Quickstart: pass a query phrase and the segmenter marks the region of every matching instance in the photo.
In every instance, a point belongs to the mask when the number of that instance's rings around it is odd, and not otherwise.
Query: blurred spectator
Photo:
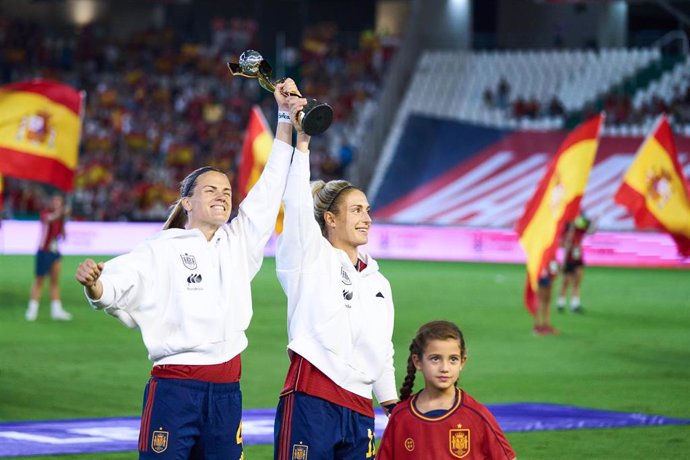
[[[483,94],[483,99],[484,103],[487,108],[493,108],[494,104],[494,98],[493,93],[490,88],[486,88]]]
[[[70,210],[66,205],[62,195],[55,193],[50,197],[50,204],[43,209],[40,214],[41,228],[41,237],[36,255],[35,272],[35,277],[31,288],[30,297],[25,315],[26,321],[35,321],[38,316],[41,297],[45,278],[49,277],[49,289],[51,318],[55,320],[67,321],[71,320],[72,315],[63,309],[60,294],[60,274],[62,265],[61,256],[58,246],[58,240],[65,238],[65,223],[69,216]]]
[[[504,76],[499,81],[496,93],[496,104],[499,108],[504,109],[508,106],[510,100],[510,96],[511,88],[509,83]]]

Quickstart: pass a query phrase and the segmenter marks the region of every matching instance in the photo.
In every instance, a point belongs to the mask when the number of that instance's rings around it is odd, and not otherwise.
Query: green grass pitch
[[[662,270],[586,267],[582,296],[586,315],[554,314],[554,324],[562,331],[559,337],[534,337],[531,332],[531,319],[522,306],[524,265],[442,263],[383,260],[379,265],[392,284],[396,309],[395,345],[398,380],[402,380],[409,342],[418,325],[431,319],[451,319],[464,330],[468,346],[468,362],[461,376],[461,387],[483,403],[518,402],[551,402],[595,408],[690,418],[690,273],[686,270]],[[0,255],[0,421],[60,419],[140,415],[142,394],[150,367],[138,331],[128,330],[112,318],[90,309],[73,275],[81,257],[65,257],[62,276],[63,304],[75,317],[70,323],[50,321],[45,291],[38,321],[28,324],[23,316],[32,279],[33,257]],[[520,459],[657,459],[688,458],[690,450],[690,426],[653,427],[541,432],[507,434]],[[245,408],[274,407],[287,368],[285,299],[276,278],[274,259],[267,259],[253,284],[254,318],[248,333],[250,346],[243,354],[243,391]],[[36,459],[115,460],[136,458],[135,452],[26,458]],[[272,459],[272,446],[246,446],[247,460]]]

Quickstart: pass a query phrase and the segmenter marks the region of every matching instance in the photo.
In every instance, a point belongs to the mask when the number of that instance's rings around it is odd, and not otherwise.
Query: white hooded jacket
[[[271,154],[260,178],[240,205],[237,217],[217,230],[209,242],[199,229],[171,229],[162,231],[138,245],[133,251],[108,261],[100,278],[104,292],[99,300],[88,300],[95,309],[103,309],[131,327],[139,327],[151,360],[156,364],[191,364],[195,365],[216,364],[230,360],[247,347],[247,339],[245,333],[252,316],[251,281],[262,265],[264,248],[273,230],[285,185],[293,147],[275,139]]]
[[[367,398],[372,398],[372,390],[379,402],[397,399],[393,361],[392,337],[394,322],[394,310],[390,284],[379,271],[377,262],[367,255],[359,254],[367,266],[361,273],[357,271],[345,252],[332,246],[322,235],[313,213],[313,201],[309,183],[309,155],[296,150],[290,170],[284,198],[284,230],[278,241],[276,257],[278,277],[288,299],[288,348],[301,355],[342,388]]]

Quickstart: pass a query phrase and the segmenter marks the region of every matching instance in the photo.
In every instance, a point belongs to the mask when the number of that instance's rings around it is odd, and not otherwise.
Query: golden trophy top
[[[233,76],[239,76],[247,78],[257,79],[261,87],[274,94],[277,85],[285,81],[285,79],[272,81],[272,66],[263,58],[259,52],[252,50],[246,50],[240,55],[238,63],[227,62],[227,65]],[[309,135],[317,135],[323,133],[330,125],[333,119],[333,110],[328,104],[319,102],[314,99],[309,99],[307,103],[304,107],[297,115],[297,120],[305,133]],[[304,97],[297,91],[292,92],[283,92],[284,97],[291,96]]]
[[[275,82],[271,81],[272,75],[272,68],[270,64],[264,60],[262,56],[259,52],[252,50],[245,50],[240,56],[238,64],[229,62],[227,64],[233,76],[241,76],[247,78],[254,78],[258,79],[260,86],[271,93],[275,91]]]

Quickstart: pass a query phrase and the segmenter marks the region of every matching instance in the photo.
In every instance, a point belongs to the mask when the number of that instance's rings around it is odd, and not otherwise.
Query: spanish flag
[[[63,84],[48,80],[33,80],[0,87],[0,173],[13,177],[45,182],[65,191],[72,191],[74,172],[77,165],[79,144],[81,133],[82,94],[73,88]]]
[[[574,219],[580,211],[580,202],[586,187],[589,175],[598,147],[600,130],[603,123],[603,115],[598,115],[584,122],[569,134],[551,162],[534,195],[527,204],[523,215],[516,224],[516,230],[520,243],[525,251],[527,262],[527,278],[525,296],[525,304],[530,313],[535,314],[538,306],[536,294],[540,274],[554,258],[565,222]]]
[[[615,202],[627,208],[634,219],[637,227],[641,229],[656,229],[669,233],[675,241],[680,254],[686,257],[690,256],[690,211],[689,186],[679,162],[671,128],[665,116],[661,115],[652,130],[639,149],[621,184],[614,197]]]
[[[241,160],[238,179],[238,184],[242,200],[249,191],[258,180],[264,168],[270,154],[273,142],[273,134],[259,106],[255,105],[252,108],[242,147]],[[282,206],[277,219],[275,230],[278,234],[282,232],[283,215]]]

